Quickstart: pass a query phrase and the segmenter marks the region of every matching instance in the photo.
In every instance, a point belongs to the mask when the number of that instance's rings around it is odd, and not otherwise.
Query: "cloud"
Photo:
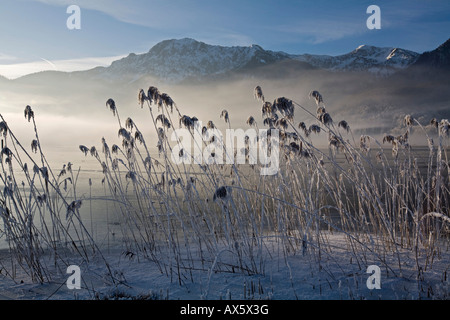
[[[25,0],[43,3],[49,5],[67,7],[71,5],[78,5],[82,11],[85,9],[101,12],[122,22],[148,27],[157,28],[169,28],[174,25],[178,25],[182,21],[186,21],[186,15],[184,11],[177,6],[180,5],[188,5],[187,3],[175,1],[155,0],[150,1],[144,0],[123,1],[121,0],[65,0]]]
[[[10,79],[14,79],[29,74],[49,70],[69,72],[74,71],[87,70],[99,66],[109,66],[114,61],[125,57],[125,55],[119,55],[121,56],[103,57],[92,57],[76,59],[60,60],[55,60],[51,61],[41,58],[41,61],[37,61],[13,64],[6,64],[0,65],[0,75],[4,76]]]
[[[9,61],[17,60],[17,57],[16,57],[6,54],[0,52],[0,62],[11,62]]]

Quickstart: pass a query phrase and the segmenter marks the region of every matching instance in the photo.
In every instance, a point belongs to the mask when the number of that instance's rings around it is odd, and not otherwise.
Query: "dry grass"
[[[116,204],[127,254],[153,261],[164,274],[181,284],[193,280],[192,271],[201,269],[210,272],[241,272],[247,274],[265,274],[265,264],[271,255],[308,255],[312,265],[323,269],[334,251],[329,235],[335,232],[345,237],[348,255],[364,270],[374,261],[401,277],[405,252],[414,259],[417,278],[444,255],[448,256],[449,234],[449,201],[448,120],[434,121],[430,127],[424,127],[411,116],[405,117],[405,133],[399,136],[386,135],[382,142],[370,136],[362,136],[356,145],[350,126],[345,120],[335,122],[327,111],[321,94],[315,90],[310,93],[316,104],[316,113],[283,96],[269,103],[258,85],[255,89],[255,111],[259,102],[263,106],[261,124],[280,131],[280,171],[274,176],[260,176],[260,165],[187,164],[175,165],[171,159],[173,144],[169,139],[175,132],[174,124],[188,128],[194,139],[195,134],[203,135],[205,129],[216,127],[211,119],[204,128],[193,125],[197,117],[184,116],[170,96],[153,87],[138,92],[138,104],[146,110],[159,140],[150,142],[159,150],[158,154],[151,154],[149,145],[134,121],[129,118],[122,124],[115,101],[109,98],[106,104],[118,121],[121,146],[114,144],[110,147],[103,138],[101,148],[80,146],[83,153],[96,159],[102,169],[110,200]],[[65,168],[71,177],[54,176],[41,149],[32,111],[28,106],[24,114],[29,121],[33,120],[36,138],[31,147],[41,159],[39,165],[15,137],[4,120],[0,125],[4,142],[1,177],[4,191],[0,196],[0,212],[15,260],[11,265],[16,264],[28,271],[33,279],[44,282],[49,276],[39,259],[45,247],[54,250],[55,258],[65,262],[58,245],[69,242],[68,248],[88,260],[91,254],[99,250],[79,216],[80,199],[76,196],[76,174],[69,167]],[[408,142],[412,129],[426,136],[430,142],[428,157],[419,165],[416,153]],[[26,187],[18,186],[12,165],[24,172]],[[224,109],[220,116],[231,129],[231,115]],[[257,117],[250,115],[246,122],[248,126],[258,128]],[[19,153],[34,165],[34,172],[29,172]],[[319,138],[328,143],[328,149],[320,148],[314,141]],[[276,249],[265,244],[268,237],[277,241]],[[228,150],[223,146],[225,156],[233,155],[241,150]],[[183,156],[193,157],[191,150],[183,150]],[[69,194],[66,190],[67,181],[72,187]],[[5,261],[1,261],[3,268],[10,270]],[[393,153],[387,152],[389,143]]]

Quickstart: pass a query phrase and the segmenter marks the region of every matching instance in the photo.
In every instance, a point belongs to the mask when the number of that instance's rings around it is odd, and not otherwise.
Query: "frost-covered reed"
[[[138,104],[156,133],[150,141],[139,128],[141,124],[128,117],[123,125],[113,98],[105,103],[119,122],[118,143],[101,140],[102,148],[79,146],[81,153],[97,160],[104,176],[102,182],[116,206],[126,254],[153,261],[161,272],[181,284],[193,280],[193,270],[212,272],[239,272],[247,274],[266,274],[266,262],[274,255],[289,256],[299,254],[310,259],[311,265],[328,272],[337,272],[327,269],[336,248],[332,241],[335,234],[343,236],[346,242],[344,248],[350,259],[362,270],[375,261],[386,270],[402,277],[405,256],[413,258],[417,276],[436,262],[442,253],[448,254],[450,204],[448,146],[449,120],[432,120],[430,126],[423,126],[412,115],[404,118],[404,133],[400,135],[388,134],[381,141],[364,134],[356,143],[350,125],[346,120],[335,121],[319,92],[314,90],[309,93],[316,105],[306,107],[287,97],[276,98],[270,103],[259,85],[254,89],[255,115],[260,109],[262,118],[251,115],[236,126],[258,127],[258,122],[266,129],[278,129],[280,133],[279,145],[270,145],[280,151],[280,169],[276,175],[263,176],[259,174],[262,165],[251,163],[245,165],[225,164],[219,161],[200,163],[194,160],[193,149],[204,147],[216,138],[206,135],[218,127],[212,119],[202,119],[206,125],[201,127],[196,116],[183,114],[171,97],[152,85],[146,92],[142,89],[138,91]],[[73,233],[83,241],[76,248],[87,258],[88,248],[95,249],[95,244],[78,215],[81,199],[76,198],[76,189],[71,190],[72,202],[59,187],[63,175],[54,177],[41,150],[38,135],[30,147],[40,156],[41,164],[32,163],[36,169],[31,174],[16,155],[19,147],[28,156],[3,121],[0,128],[4,140],[11,138],[2,151],[2,181],[5,189],[0,198],[0,212],[9,235],[19,238],[14,244],[19,256],[29,259],[25,264],[43,281],[45,269],[36,265],[42,245],[33,234],[45,234],[46,244],[56,249],[56,243],[74,242]],[[179,144],[176,127],[186,128],[198,144],[196,136],[205,137],[199,144],[177,151],[178,156],[193,160],[176,165],[172,160],[175,141],[169,139],[174,136]],[[416,153],[409,141],[412,131],[426,136],[430,146],[427,157],[419,165]],[[25,193],[7,177],[12,175],[11,163],[17,163],[24,172],[31,191]],[[39,227],[30,223],[37,213],[44,215],[44,209],[52,218],[52,224]],[[249,139],[242,150],[228,150],[224,144],[218,146],[225,158],[241,152],[249,158]],[[226,109],[216,115],[231,129],[231,115]],[[35,121],[31,108],[25,110],[25,118]],[[19,229],[10,221],[12,215],[20,220]],[[349,266],[339,265],[344,275]],[[213,160],[219,154],[216,149],[210,156]],[[257,139],[259,145],[271,140]],[[64,224],[66,214],[70,223]],[[155,146],[158,152],[149,152]],[[70,182],[77,180],[72,174]]]

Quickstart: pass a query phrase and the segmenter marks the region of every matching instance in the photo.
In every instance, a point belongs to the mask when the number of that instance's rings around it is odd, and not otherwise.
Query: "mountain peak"
[[[130,55],[120,60],[113,62],[110,67],[104,70],[104,76],[113,78],[119,76],[124,77],[129,74],[130,81],[143,76],[153,76],[168,82],[177,82],[191,77],[196,78],[219,75],[230,71],[272,63],[288,58],[288,54],[264,50],[260,45],[226,47],[224,46],[212,45],[189,38],[183,38],[181,39],[173,39],[161,41],[152,47],[147,53],[136,55]]]
[[[417,60],[415,64],[417,66],[422,66],[434,68],[446,69],[450,69],[450,38],[448,40],[439,46],[439,47],[432,51],[424,52]]]
[[[381,75],[389,75],[412,64],[418,58],[418,53],[398,48],[382,47],[378,47],[364,44],[359,46],[354,50],[346,54],[335,56],[311,55],[304,55],[296,56],[296,59],[309,63],[316,67],[336,71],[368,71],[374,74]]]
[[[349,52],[338,56],[306,54],[295,55],[267,50],[256,44],[248,46],[222,46],[209,44],[190,38],[163,40],[152,47],[147,53],[139,54],[130,54],[126,57],[113,62],[110,67],[97,69],[92,72],[96,77],[115,81],[132,82],[144,77],[151,77],[166,82],[176,83],[188,79],[200,79],[220,77],[225,74],[238,71],[252,72],[252,69],[276,63],[285,60],[301,61],[315,68],[341,72],[368,72],[378,76],[389,76],[414,64],[421,63],[425,65],[442,66],[450,66],[450,39],[434,50],[421,55],[415,52],[396,47],[380,47],[364,44]]]
[[[375,48],[378,48],[370,45],[363,44],[363,45],[358,46],[354,51],[354,52],[358,52],[371,50]]]

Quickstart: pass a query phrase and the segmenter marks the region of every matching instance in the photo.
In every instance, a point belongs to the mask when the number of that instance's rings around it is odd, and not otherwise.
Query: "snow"
[[[449,299],[449,280],[442,277],[450,262],[448,251],[443,250],[440,259],[436,258],[432,267],[425,268],[419,276],[414,270],[416,264],[414,253],[406,250],[400,251],[398,256],[387,254],[383,257],[379,257],[366,251],[364,261],[350,252],[344,235],[339,233],[326,233],[332,251],[322,250],[319,262],[318,255],[313,253],[312,247],[305,251],[293,249],[286,254],[282,239],[274,235],[269,235],[263,240],[267,252],[262,264],[261,272],[250,274],[237,268],[224,268],[227,262],[232,262],[232,255],[226,247],[217,254],[215,261],[201,260],[200,250],[193,250],[191,254],[195,262],[183,271],[181,277],[177,277],[175,267],[172,273],[165,274],[161,272],[155,263],[142,257],[124,254],[124,249],[119,246],[102,250],[102,255],[98,253],[87,263],[79,258],[68,259],[67,263],[78,265],[81,270],[82,286],[81,290],[67,288],[66,282],[69,276],[63,266],[58,268],[53,265],[51,256],[43,257],[53,280],[43,284],[33,283],[18,268],[15,280],[0,273],[0,299],[34,299],[39,300],[110,299],[203,300],[292,300],[366,299],[371,300],[426,299],[430,298]],[[368,289],[367,282],[370,274],[366,273],[368,265],[378,265],[381,269],[381,289]],[[104,262],[108,262],[109,271]],[[397,265],[400,257],[401,265]],[[420,264],[425,261],[421,257]]]
[[[254,59],[263,64],[270,60],[280,60],[288,57],[288,54],[266,51],[257,45],[253,45],[246,47],[230,47],[210,45],[188,38],[176,40],[166,40],[159,43],[152,47],[148,53],[140,54],[131,54],[125,58],[112,63],[110,67],[102,70],[99,76],[106,79],[123,78],[125,74],[131,74],[135,77],[148,75],[156,77],[167,82],[178,82],[191,77],[199,77],[207,75],[214,75],[221,74],[244,67]]]
[[[347,71],[364,71],[366,70],[377,75],[389,75],[397,71],[405,68],[416,61],[419,55],[418,53],[398,48],[382,47],[383,48],[367,45],[360,45],[353,51],[349,53],[337,56],[316,55],[306,54],[293,56],[294,59],[309,63],[314,66],[320,68],[336,71],[346,70]]]

